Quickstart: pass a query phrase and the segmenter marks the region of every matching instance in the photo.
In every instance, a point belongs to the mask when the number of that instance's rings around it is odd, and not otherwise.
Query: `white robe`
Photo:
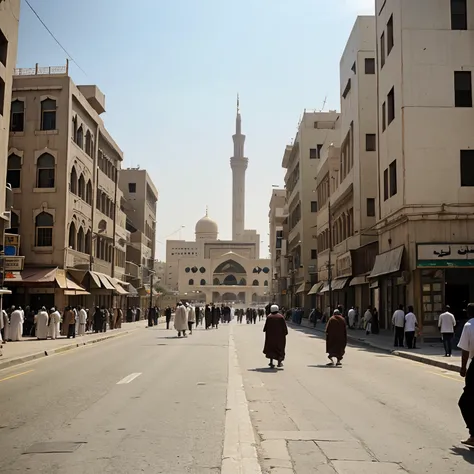
[[[35,317],[36,329],[36,335],[37,339],[47,339],[48,335],[48,329],[49,317],[47,312],[45,311],[39,311]]]
[[[174,320],[174,324],[175,330],[179,331],[183,331],[188,329],[187,322],[187,311],[185,307],[183,306],[178,306],[175,313]]]
[[[78,335],[81,336],[85,334],[85,328],[87,320],[87,314],[86,310],[82,308],[79,312],[78,319],[79,326]]]
[[[56,339],[60,334],[60,328],[61,316],[59,312],[60,311],[54,311],[54,312],[50,314],[49,333],[52,339]]]
[[[16,310],[11,313],[10,319],[10,324],[8,338],[13,341],[20,341],[22,337],[24,319],[21,310]]]
[[[78,335],[79,333],[79,322],[78,311],[74,308],[73,307],[73,311],[75,318],[75,334]]]
[[[196,319],[195,311],[194,307],[190,306],[187,309],[187,318],[189,322],[191,322],[195,323]]]

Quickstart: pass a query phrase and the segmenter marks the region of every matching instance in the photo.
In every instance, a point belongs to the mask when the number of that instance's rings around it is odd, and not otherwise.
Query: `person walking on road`
[[[36,314],[35,318],[36,330],[36,336],[38,340],[46,340],[48,336],[49,317],[45,307],[43,306],[40,311]]]
[[[13,306],[14,311],[10,314],[10,321],[9,332],[8,336],[10,341],[20,341],[22,337],[23,329],[23,325],[24,319],[22,310],[19,308],[15,310]]]
[[[78,314],[78,318],[79,322],[78,327],[78,335],[81,336],[85,335],[86,324],[87,320],[87,314],[86,310],[82,307],[78,306],[79,311]]]
[[[195,310],[193,306],[188,303],[186,303],[188,329],[191,336],[193,333],[193,325],[195,324],[196,318]]]
[[[354,327],[356,312],[355,308],[352,306],[348,312],[348,316],[349,328],[351,329],[355,328]]]
[[[52,339],[55,340],[60,334],[60,328],[61,316],[59,312],[54,307],[50,309],[49,324],[49,333]]]
[[[438,326],[440,330],[442,337],[445,353],[445,357],[451,357],[452,353],[452,342],[454,335],[455,328],[456,324],[456,320],[454,316],[451,312],[451,308],[447,305],[445,308],[445,312],[440,315],[438,322]]]
[[[267,359],[270,360],[269,365],[270,369],[275,367],[273,360],[277,360],[279,367],[283,367],[282,363],[285,358],[286,338],[288,331],[284,316],[279,311],[279,307],[276,305],[272,305],[270,309],[270,313],[266,319],[263,331],[265,334],[265,343],[263,351]]]
[[[364,324],[366,332],[366,335],[370,335],[372,332],[372,324],[373,316],[372,311],[370,306],[369,306],[366,311],[364,315]]]
[[[414,309],[412,305],[408,307],[408,312],[405,316],[405,337],[408,349],[413,349],[413,345],[415,336],[415,332],[418,325],[417,319],[414,313]]]
[[[176,309],[174,319],[174,325],[175,329],[178,333],[178,337],[182,337],[180,336],[186,337],[186,330],[188,329],[187,324],[187,311],[184,305],[180,302],[179,302]]]
[[[467,315],[469,319],[463,329],[461,337],[458,346],[462,351],[462,359],[460,375],[465,378],[465,386],[464,391],[460,399],[458,404],[467,427],[469,431],[469,438],[462,443],[474,449],[474,361],[474,304],[470,303],[467,308]],[[469,360],[471,364],[468,366]]]
[[[341,310],[335,309],[333,315],[329,320],[326,327],[326,351],[331,362],[327,365],[331,366],[334,365],[334,358],[336,358],[336,366],[342,366],[341,362],[345,353],[345,349],[347,345],[347,325],[345,320],[340,311]]]
[[[166,325],[166,329],[170,330],[170,325],[172,314],[172,312],[171,307],[167,306],[165,310]]]
[[[399,347],[404,348],[404,339],[405,317],[404,308],[402,304],[400,304],[398,309],[394,313],[392,317],[392,324],[395,330],[395,336],[394,347]]]

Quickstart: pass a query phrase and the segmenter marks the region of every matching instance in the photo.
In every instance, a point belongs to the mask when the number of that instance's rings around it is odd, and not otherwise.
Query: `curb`
[[[459,373],[460,367],[457,365],[450,363],[436,360],[413,353],[403,352],[391,349],[348,334],[348,341],[356,343],[360,345],[373,348],[395,356],[432,366]],[[299,325],[289,321],[288,324],[293,327],[298,327],[312,330],[324,334],[324,330],[303,325]]]
[[[35,360],[46,357],[50,355],[58,354],[64,352],[88,345],[94,344],[115,338],[124,335],[129,334],[139,328],[137,328],[106,336],[96,339],[83,342],[79,342],[54,349],[44,351],[8,360],[4,362],[0,362],[0,370],[8,368],[25,363],[30,361]]]

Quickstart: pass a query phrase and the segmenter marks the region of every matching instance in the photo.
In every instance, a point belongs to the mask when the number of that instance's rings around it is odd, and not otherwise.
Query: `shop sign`
[[[458,244],[440,243],[438,244],[417,244],[417,267],[437,267],[441,268],[458,267],[474,267],[474,243]]]
[[[351,252],[349,251],[337,258],[336,263],[336,277],[350,277],[352,274],[352,261]]]
[[[7,274],[7,272],[19,271],[23,270],[25,257],[23,256],[4,256],[2,259],[3,261],[2,265],[4,270]]]
[[[20,235],[15,234],[11,234],[5,233],[5,240],[4,242],[5,246],[12,246],[19,247],[20,245]]]

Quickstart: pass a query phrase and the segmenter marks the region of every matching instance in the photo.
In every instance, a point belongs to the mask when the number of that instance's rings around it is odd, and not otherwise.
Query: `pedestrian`
[[[416,329],[418,325],[417,319],[415,313],[414,315],[414,310],[413,306],[408,306],[408,312],[405,316],[405,337],[408,349],[413,349],[413,343]]]
[[[73,311],[70,306],[67,306],[64,313],[63,324],[63,326],[61,334],[67,336],[67,338],[71,338],[71,337],[75,338],[75,324],[76,326],[75,316]]]
[[[87,320],[87,314],[86,310],[82,307],[78,306],[79,311],[78,314],[78,323],[79,321],[78,328],[78,335],[81,336],[85,335],[86,324]]]
[[[182,337],[180,336],[186,337],[187,321],[187,312],[185,307],[182,302],[179,302],[176,309],[174,319],[174,325],[175,329],[178,333],[178,337]]]
[[[348,323],[349,329],[353,329],[354,327],[356,312],[354,307],[352,306],[350,310],[348,312]],[[370,306],[369,309],[370,311]]]
[[[36,336],[38,340],[46,340],[48,336],[49,317],[45,307],[43,306],[40,311],[36,314],[35,318],[36,330]]]
[[[208,304],[206,304],[205,309],[205,327],[206,331],[212,324],[212,310],[210,305]]]
[[[469,438],[461,442],[474,449],[474,361],[474,304],[470,303],[467,307],[467,315],[469,319],[463,329],[461,337],[458,346],[462,351],[462,359],[460,375],[465,378],[465,386],[464,391],[459,401],[459,407],[469,432]],[[468,366],[469,360],[471,365]]]
[[[23,329],[23,325],[24,319],[22,310],[19,308],[15,310],[12,306],[13,311],[10,316],[10,324],[8,333],[9,340],[14,341],[20,341],[22,338]]]
[[[60,332],[60,328],[61,316],[59,312],[54,307],[50,309],[49,324],[49,333],[52,339],[54,340],[59,336]]]
[[[440,315],[438,322],[438,326],[440,330],[443,342],[445,353],[445,357],[451,357],[452,353],[452,340],[453,340],[456,323],[456,319],[452,313],[449,305],[447,305],[444,312]]]
[[[345,353],[345,349],[347,344],[347,325],[345,320],[340,311],[340,310],[335,309],[333,315],[329,320],[326,327],[326,351],[331,362],[327,366],[334,366],[334,357],[337,361],[335,366],[342,366],[341,362]]]
[[[373,316],[370,305],[368,307],[364,315],[364,324],[366,332],[366,336],[367,335],[371,334],[372,330],[372,324]]]
[[[103,323],[104,317],[103,313],[99,307],[100,306],[96,306],[95,311],[93,317],[93,329],[95,333],[102,332],[103,330]]]
[[[395,336],[394,347],[404,347],[404,334],[405,320],[404,305],[400,304],[398,309],[393,313],[392,320],[392,324],[395,330]]]
[[[193,306],[188,303],[186,303],[188,327],[191,336],[193,333],[193,325],[195,324],[196,318],[195,310]]]
[[[172,311],[170,306],[167,306],[165,310],[166,325],[166,329],[170,330],[170,323],[172,315]]]
[[[150,307],[148,310],[148,327],[153,327],[154,325],[155,312],[155,308],[154,307]]]
[[[196,325],[196,328],[200,325],[201,321],[201,310],[199,306],[195,306]]]
[[[2,310],[0,314],[0,335],[4,343],[6,344],[9,337],[9,330],[10,324],[7,312],[3,309]]]
[[[286,338],[288,331],[286,322],[284,316],[279,311],[279,307],[273,304],[270,308],[270,313],[266,319],[263,331],[265,334],[265,342],[263,352],[265,354],[266,358],[270,360],[269,365],[270,368],[275,368],[274,361],[275,359],[278,363],[278,367],[282,367],[282,363],[285,358]]]
[[[371,333],[375,335],[378,334],[379,334],[380,330],[379,319],[379,315],[377,309],[374,307],[372,310],[372,316]]]
[[[221,313],[220,309],[218,306],[212,305],[211,313],[212,321],[212,327],[218,329]]]

